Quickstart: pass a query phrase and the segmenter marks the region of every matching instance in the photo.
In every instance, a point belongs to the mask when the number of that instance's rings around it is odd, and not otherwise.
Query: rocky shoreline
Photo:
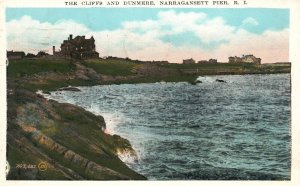
[[[123,180],[137,179],[142,180],[146,178],[128,168],[118,157],[118,153],[125,151],[129,151],[134,152],[128,140],[124,139],[117,135],[111,135],[104,133],[105,125],[104,119],[100,116],[96,116],[89,112],[79,107],[69,104],[63,104],[52,100],[48,100],[39,95],[27,90],[21,89],[10,90],[8,97],[8,119],[7,142],[7,160],[12,167],[6,179],[13,180],[20,179],[24,180],[31,179],[61,180],[68,179],[114,180],[118,179]],[[37,165],[41,162],[46,162],[48,169],[43,172],[36,168],[30,169],[17,167],[19,164],[30,165]]]
[[[205,70],[187,66],[170,65],[166,66],[124,62],[101,62],[67,61],[29,61],[12,61],[7,69],[7,159],[11,168],[7,176],[8,180],[134,180],[143,180],[147,178],[130,169],[118,156],[125,152],[135,153],[128,140],[116,135],[109,135],[104,132],[106,125],[103,117],[95,115],[75,105],[60,103],[47,99],[36,93],[39,89],[45,93],[54,90],[81,91],[75,86],[87,86],[105,84],[140,83],[167,81],[177,82],[182,81],[194,82],[198,75],[224,74],[269,73],[289,73],[290,66],[272,68],[250,67],[237,66],[233,68],[228,66],[227,70],[219,71],[226,67],[218,66],[219,70]],[[39,165],[42,163],[46,164],[47,170],[40,170]],[[229,67],[234,71],[228,71]]]

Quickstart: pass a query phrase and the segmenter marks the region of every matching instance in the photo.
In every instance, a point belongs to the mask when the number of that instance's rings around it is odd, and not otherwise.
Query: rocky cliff
[[[79,107],[68,104],[62,104],[51,100],[47,100],[41,96],[25,89],[9,89],[8,94],[8,105],[7,152],[7,159],[11,167],[7,179],[56,179],[54,180],[75,179],[112,180],[146,179],[145,177],[131,170],[118,158],[117,154],[125,150],[134,152],[128,140],[122,138],[116,135],[112,136],[102,132],[106,128],[104,119],[100,116],[96,116]],[[46,166],[46,170],[41,169],[39,166],[43,162]]]

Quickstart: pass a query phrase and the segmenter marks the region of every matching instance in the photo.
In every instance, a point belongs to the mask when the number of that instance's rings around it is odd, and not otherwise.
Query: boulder
[[[64,87],[57,90],[60,91],[75,91],[80,92],[81,90],[75,87]]]
[[[66,159],[71,161],[74,157],[75,155],[75,153],[73,151],[69,150],[64,154],[64,158],[66,158]]]
[[[73,158],[72,162],[82,167],[85,167],[88,162],[89,161],[78,154],[75,154]]]
[[[220,82],[225,83],[227,82],[225,80],[217,79],[216,78],[216,82]]]
[[[56,144],[56,145],[54,149],[56,151],[60,154],[64,154],[67,150],[68,149],[63,146],[57,143]]]

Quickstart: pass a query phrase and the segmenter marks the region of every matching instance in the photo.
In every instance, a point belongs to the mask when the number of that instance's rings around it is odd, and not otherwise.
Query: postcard
[[[300,3],[295,0],[275,0],[263,2],[257,0],[197,1],[174,0],[146,1],[71,0],[41,1],[1,1],[1,41],[6,44],[1,47],[1,115],[3,125],[1,154],[2,184],[7,185],[45,184],[50,185],[83,184],[137,184],[270,185],[299,185],[299,128],[297,124],[299,112],[299,64],[299,33]]]

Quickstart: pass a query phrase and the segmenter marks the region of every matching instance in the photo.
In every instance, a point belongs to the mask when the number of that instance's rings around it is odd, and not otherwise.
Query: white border
[[[5,175],[6,153],[6,70],[6,65],[5,61],[6,57],[5,16],[5,7],[55,7],[74,8],[74,6],[65,6],[63,2],[66,0],[0,0],[0,41],[1,45],[0,56],[0,120],[1,127],[0,138],[0,166],[0,185],[26,186],[39,185],[46,185],[55,186],[71,184],[76,186],[85,184],[94,185],[104,184],[108,186],[121,184],[128,185],[155,185],[157,186],[169,184],[180,185],[217,185],[239,185],[264,186],[268,185],[289,186],[295,186],[300,185],[300,125],[296,122],[300,120],[300,67],[300,0],[247,0],[248,4],[237,7],[235,6],[214,6],[210,5],[206,6],[198,6],[198,8],[279,8],[290,8],[290,41],[289,58],[292,63],[292,70],[291,74],[292,78],[292,101],[291,105],[292,109],[292,158],[291,181],[101,181],[103,182],[95,181],[23,181],[6,181]],[[76,6],[80,8],[87,7],[100,7],[98,6]],[[178,8],[182,6],[165,6],[163,7]],[[164,8],[161,6],[153,6],[150,8]],[[109,0],[99,0],[105,3]],[[78,1],[79,3],[85,0],[79,0]],[[86,0],[87,1],[98,1],[96,0]],[[192,6],[183,6],[187,8]],[[236,0],[240,2],[244,0]],[[135,7],[133,6],[125,6],[128,7]],[[124,0],[118,0],[121,2]]]

